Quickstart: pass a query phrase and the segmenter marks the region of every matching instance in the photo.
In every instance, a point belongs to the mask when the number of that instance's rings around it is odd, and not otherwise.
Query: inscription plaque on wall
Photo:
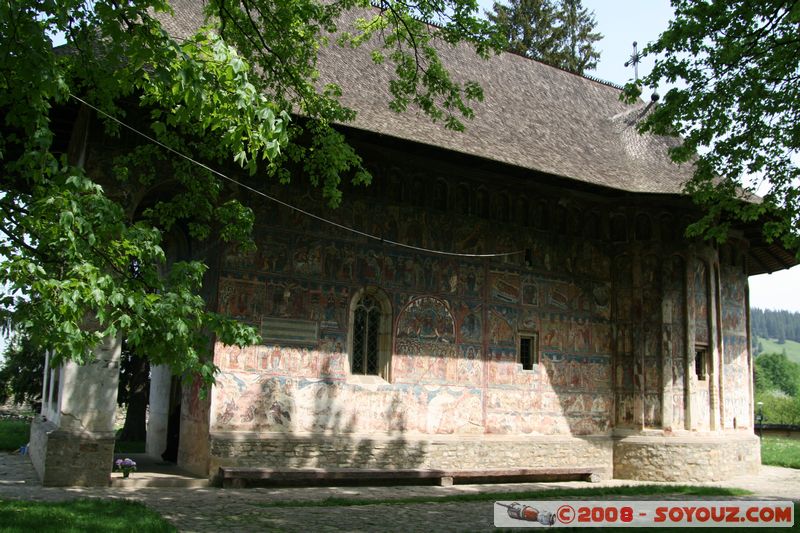
[[[313,345],[317,343],[318,339],[318,322],[309,320],[278,318],[263,317],[261,321],[261,329],[260,333],[263,341],[272,341],[281,343],[285,343],[307,345]]]

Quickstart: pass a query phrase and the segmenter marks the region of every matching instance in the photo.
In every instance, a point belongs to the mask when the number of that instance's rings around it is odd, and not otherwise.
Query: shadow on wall
[[[346,193],[342,208],[330,216],[342,224],[380,233],[391,227],[399,240],[429,247],[475,250],[525,249],[525,261],[456,260],[403,251],[377,244],[353,242],[288,211],[256,208],[258,251],[251,254],[224,253],[220,260],[219,311],[258,327],[266,321],[316,340],[318,349],[260,346],[240,350],[217,346],[219,385],[215,388],[211,420],[212,458],[255,464],[265,462],[285,466],[311,466],[324,463],[336,466],[414,466],[425,464],[428,451],[416,440],[447,436],[608,436],[615,425],[660,427],[662,327],[667,324],[679,348],[681,331],[661,316],[663,295],[662,248],[649,219],[639,215],[629,238],[625,216],[615,222],[609,236],[607,219],[539,204],[532,220],[523,212],[509,214],[510,200],[501,194],[501,201],[480,200],[491,212],[477,216],[472,209],[437,209],[423,198],[411,210],[401,189],[399,201],[377,194],[369,199]],[[359,289],[367,286],[385,289],[393,310],[391,383],[350,379],[345,341],[351,321],[346,310]],[[518,342],[525,331],[540,341],[540,363],[530,370],[521,368]]]
[[[318,379],[294,378],[284,376],[222,372],[217,380],[221,387],[215,387],[215,401],[223,400],[212,422],[211,456],[222,464],[269,467],[402,468],[417,468],[423,465],[427,452],[425,442],[410,442],[406,437],[408,424],[400,392],[388,392],[392,385],[354,385],[344,383],[336,369],[331,367],[330,358],[325,358]],[[380,418],[381,424],[388,423],[390,431],[374,429],[381,437],[363,437],[364,427],[358,420],[362,418]],[[233,425],[253,431],[245,437],[214,436],[214,430],[226,429]],[[366,395],[358,394],[358,405],[352,405],[354,396],[349,392],[358,387],[371,390]],[[225,390],[233,384],[239,397],[226,399]],[[254,383],[245,384],[243,376],[250,376]],[[298,425],[309,430],[297,431]],[[390,393],[390,402],[385,400]]]

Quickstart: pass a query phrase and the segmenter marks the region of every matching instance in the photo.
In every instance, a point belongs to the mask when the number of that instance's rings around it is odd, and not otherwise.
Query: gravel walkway
[[[414,496],[435,496],[482,492],[537,490],[558,487],[593,487],[640,484],[636,482],[614,480],[597,483],[571,482],[488,485],[369,487],[261,488],[248,489],[127,487],[91,488],[53,488],[40,485],[28,457],[15,454],[0,454],[0,499],[14,499],[56,501],[88,497],[129,499],[143,502],[185,532],[247,531],[308,531],[331,532],[335,531],[368,532],[398,531],[406,533],[435,531],[439,532],[494,531],[492,502],[440,503],[382,505],[377,502]],[[745,499],[800,499],[800,470],[763,466],[758,476],[746,476],[723,483],[706,483],[710,485],[745,488],[755,493]],[[321,501],[330,497],[368,498],[376,501],[375,505],[339,507],[270,507],[264,504],[277,501]]]

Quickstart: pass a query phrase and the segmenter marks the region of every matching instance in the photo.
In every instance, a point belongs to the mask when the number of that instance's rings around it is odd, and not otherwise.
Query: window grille
[[[381,310],[379,303],[371,295],[364,295],[357,305],[354,312],[352,368],[352,374],[368,374],[375,375],[379,374],[379,337]]]

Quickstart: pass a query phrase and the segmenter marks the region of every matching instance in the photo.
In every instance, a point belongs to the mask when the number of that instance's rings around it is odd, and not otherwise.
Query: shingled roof
[[[371,59],[368,45],[355,49],[332,46],[320,51],[318,67],[323,82],[336,83],[343,89],[342,103],[357,112],[357,118],[347,126],[442,148],[553,175],[629,192],[678,194],[693,170],[689,165],[677,165],[668,158],[667,149],[675,140],[636,133],[636,122],[646,104],[629,105],[621,102],[619,88],[509,53],[501,53],[483,61],[467,44],[453,47],[442,44],[440,51],[443,61],[456,79],[477,81],[484,90],[485,101],[474,103],[475,119],[466,121],[466,132],[458,133],[446,129],[442,123],[434,123],[419,110],[411,109],[401,114],[390,110],[388,82],[392,75],[391,64],[376,65]],[[175,16],[164,21],[167,30],[178,36],[189,35],[203,22],[200,7],[191,0],[173,1]],[[340,22],[340,31],[356,18],[351,12]]]
[[[511,53],[502,53],[483,61],[468,45],[450,46],[442,43],[440,53],[446,66],[457,80],[476,80],[484,90],[484,101],[474,103],[475,119],[466,122],[466,132],[458,133],[446,129],[442,123],[434,123],[419,110],[411,109],[403,113],[390,111],[388,82],[392,75],[391,65],[373,63],[368,45],[355,49],[332,46],[321,51],[317,60],[322,83],[337,83],[343,89],[342,103],[357,112],[357,118],[346,126],[511,165],[524,169],[625,192],[680,195],[693,170],[690,164],[678,165],[669,159],[668,148],[678,141],[672,138],[638,134],[635,126],[648,107],[643,101],[631,106],[620,101],[621,88],[575,74]],[[751,243],[748,256],[748,272],[752,275],[788,268],[798,263],[795,254],[776,243],[766,243],[758,222],[742,227]],[[194,0],[172,0],[175,16],[162,18],[165,29],[177,37],[187,37],[203,24],[200,4]],[[340,32],[358,16],[351,12],[340,23]]]

